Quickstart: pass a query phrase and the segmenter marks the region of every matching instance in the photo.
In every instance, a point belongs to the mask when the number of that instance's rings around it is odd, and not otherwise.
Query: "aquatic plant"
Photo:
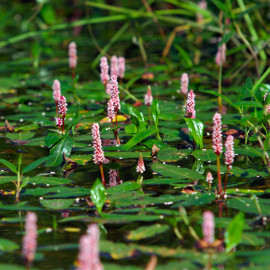
[[[181,92],[183,95],[187,95],[188,94],[189,78],[187,73],[183,73],[181,76],[180,83],[181,88]]]
[[[140,153],[137,166],[136,165],[136,170],[139,175],[138,178],[137,182],[142,184],[143,177],[142,175],[145,171],[145,167],[143,157],[141,153]]]
[[[77,47],[75,42],[71,42],[69,45],[68,53],[69,57],[69,67],[71,68],[72,72],[72,78],[74,84],[75,76],[75,69],[77,65]]]
[[[99,255],[99,232],[98,225],[96,224],[92,224],[90,225],[89,225],[87,230],[87,234],[82,236],[80,239],[79,244],[78,266],[76,269],[79,270],[103,270],[103,266],[100,260]]]
[[[221,116],[219,113],[215,113],[215,114],[213,117],[213,127],[212,140],[213,146],[212,146],[216,155],[217,155],[217,164],[218,182],[218,192],[221,197],[222,191],[222,184],[220,170],[220,157],[222,153],[222,131],[221,120]]]
[[[115,55],[111,57],[110,72],[111,79],[112,81],[112,76],[117,76],[115,77],[119,76],[119,68],[118,63],[118,59]]]
[[[58,112],[60,116],[61,120],[62,118],[61,125],[62,123],[61,128],[62,133],[64,133],[65,129],[65,121],[66,113],[68,109],[67,110],[67,105],[65,96],[61,96],[58,102]],[[61,123],[59,121],[59,119],[57,123]]]
[[[110,79],[109,74],[109,67],[108,62],[106,57],[105,56],[100,59],[100,71],[101,69],[100,73],[101,81],[103,84],[105,89],[106,89],[107,83],[108,83]]]
[[[186,112],[186,116],[187,118],[191,118],[196,119],[195,102],[195,95],[192,89],[188,92],[187,99]]]
[[[37,215],[33,212],[28,212],[25,218],[25,224],[24,228],[25,230],[25,234],[22,241],[22,255],[24,258],[28,269],[30,269],[30,267],[34,260],[37,246],[37,239],[38,235],[37,230]]]
[[[95,164],[99,165],[101,174],[102,181],[103,185],[105,185],[105,181],[103,169],[102,163],[103,164],[105,160],[104,153],[102,149],[102,144],[100,136],[99,128],[99,124],[98,123],[94,123],[92,126],[92,136],[93,140],[94,154],[93,159]]]

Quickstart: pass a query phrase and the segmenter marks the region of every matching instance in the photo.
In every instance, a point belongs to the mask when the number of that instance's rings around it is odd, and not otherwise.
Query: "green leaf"
[[[57,166],[61,164],[63,160],[63,154],[64,152],[66,156],[69,156],[72,149],[73,139],[67,135],[62,139],[55,145],[54,145],[50,151],[50,155],[48,160],[46,164],[46,166],[50,167]]]
[[[233,106],[237,108],[238,106],[249,107],[257,107],[261,108],[264,106],[260,103],[255,101],[249,101],[241,100],[243,101],[239,101],[232,104]]]
[[[19,245],[7,239],[0,238],[0,251],[8,252],[12,252],[18,249],[19,247]]]
[[[158,125],[159,120],[160,110],[159,104],[157,99],[155,98],[151,106],[151,113],[156,129],[158,139],[160,139]]]
[[[14,165],[8,161],[4,159],[0,159],[0,163],[4,164],[6,166],[13,172],[16,174],[17,174],[17,169],[15,165]]]
[[[90,196],[97,209],[99,214],[101,214],[102,213],[102,209],[104,205],[106,198],[105,192],[105,188],[99,179],[97,179],[93,185],[90,191]]]
[[[68,208],[73,204],[74,200],[75,199],[54,199],[46,200],[42,199],[44,200],[40,200],[41,205],[47,208],[55,210],[63,209],[67,209]]]
[[[24,177],[23,179],[22,177],[21,188],[20,186],[21,189],[25,187],[25,185],[26,187],[29,182],[30,178],[31,177]]]
[[[142,131],[141,132],[137,134],[132,138],[122,147],[121,146],[121,150],[127,150],[131,148],[140,142],[144,139],[150,136],[156,132],[155,130],[151,129],[150,130],[146,130]]]
[[[33,137],[36,134],[32,132],[22,133],[24,132],[20,132],[18,133],[8,133],[7,132],[6,137],[11,140],[26,141]]]
[[[44,162],[46,162],[50,157],[48,156],[46,157],[44,157],[37,160],[33,162],[27,166],[22,170],[22,173],[26,173],[34,169]]]
[[[200,90],[200,92],[207,93],[217,96],[219,96],[227,102],[232,105],[233,103],[231,100],[224,95],[220,94],[215,91],[211,90]]]
[[[226,252],[229,252],[241,242],[242,235],[244,224],[244,214],[241,212],[239,212],[233,219],[230,223],[227,230],[226,230],[225,234]]]
[[[157,164],[152,164],[152,170],[156,172],[161,174],[166,177],[176,178],[178,177],[181,179],[186,178],[193,179],[204,179],[204,177],[198,173],[194,171],[187,168],[181,168],[171,165],[164,164],[160,164],[156,163]]]
[[[45,140],[45,145],[49,148],[53,146],[55,144],[61,139],[61,135],[57,133],[50,133],[45,137],[44,142]]]
[[[203,134],[204,127],[203,122],[197,119],[189,118],[184,118],[187,124],[191,135],[200,149],[204,148],[203,147]]]
[[[126,238],[131,241],[135,241],[152,237],[160,234],[165,232],[166,231],[170,228],[168,225],[154,224],[155,225],[147,226],[143,226],[138,228],[138,229],[131,231],[127,234]]]
[[[205,149],[201,150],[196,150],[192,152],[192,155],[197,159],[204,161],[214,161],[218,158],[217,157],[213,149]]]

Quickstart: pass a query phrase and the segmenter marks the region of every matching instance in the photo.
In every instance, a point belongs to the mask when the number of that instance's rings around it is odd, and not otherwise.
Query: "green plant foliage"
[[[204,126],[202,122],[200,120],[191,118],[184,118],[184,119],[186,122],[189,129],[190,133],[197,145],[198,145],[199,149],[202,149],[203,147],[203,134]]]
[[[225,233],[226,252],[232,251],[231,250],[231,249],[237,246],[241,241],[242,237],[242,233],[244,225],[244,214],[240,212],[235,216],[229,225],[228,228]]]
[[[102,209],[105,203],[106,197],[105,193],[105,189],[103,185],[99,179],[97,179],[94,183],[90,191],[90,195],[91,199],[95,205],[99,214],[103,213],[102,212]]]

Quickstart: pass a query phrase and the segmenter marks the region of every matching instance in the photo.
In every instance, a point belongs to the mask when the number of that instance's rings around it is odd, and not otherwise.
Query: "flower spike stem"
[[[102,164],[100,164],[99,167],[100,167],[100,171],[102,180],[102,183],[105,187],[105,181],[104,172]]]
[[[222,194],[222,183],[220,169],[220,157],[221,156],[217,155],[217,165],[218,181],[218,192],[221,197]]]

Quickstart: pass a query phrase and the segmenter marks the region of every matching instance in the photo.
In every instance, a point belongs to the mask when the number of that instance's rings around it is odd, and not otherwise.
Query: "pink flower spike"
[[[111,84],[112,88],[110,89],[112,89],[111,98],[114,105],[115,112],[116,111],[118,110],[121,109],[120,101],[119,96],[118,84],[117,80],[117,76],[113,75],[111,77]]]
[[[151,106],[153,101],[153,98],[150,85],[149,84],[147,91],[147,92],[144,98],[144,102],[146,106]]]
[[[93,139],[94,155],[93,159],[95,164],[99,165],[103,164],[105,160],[104,153],[102,149],[102,143],[100,137],[99,125],[98,123],[94,123],[92,126],[92,135]]]
[[[65,117],[67,110],[67,105],[65,96],[61,96],[59,100],[58,105],[59,114],[63,117]]]
[[[99,253],[99,230],[97,225],[95,224],[91,224],[93,225],[89,225],[86,236],[85,234],[80,238],[79,245],[78,265],[80,265],[75,269],[78,270],[103,270],[103,266],[100,260]]]
[[[205,211],[203,214],[203,221],[202,228],[203,232],[204,240],[206,243],[210,244],[214,243],[215,237],[215,229],[214,216],[212,212],[210,211]]]
[[[75,42],[71,42],[69,45],[69,52],[68,50],[69,58],[69,67],[73,69],[75,69],[77,64],[77,53],[76,44]]]
[[[195,95],[193,91],[194,90],[190,90],[188,94],[186,110],[186,116],[187,118],[191,118],[196,119],[195,102]]]
[[[109,66],[107,60],[107,58],[106,57],[102,57],[100,60],[100,64],[101,74],[100,72],[101,81],[105,87],[107,83],[108,83],[110,79],[109,74]]]
[[[208,172],[207,175],[206,182],[209,182],[207,183],[212,184],[213,178],[212,174],[210,173],[212,172]]]
[[[218,66],[220,66],[224,64],[226,60],[226,44],[223,43],[218,49],[216,56],[215,61]]]
[[[111,58],[111,62],[110,69],[111,69],[110,74],[112,78],[113,74],[114,76],[118,76],[119,71],[118,64],[118,60],[116,56],[112,56]]]
[[[123,57],[119,57],[118,62],[118,73],[120,78],[122,79],[124,78],[125,68],[125,58]]]
[[[115,117],[114,104],[112,98],[111,98],[108,103],[107,106],[107,116],[110,121],[110,122],[114,122],[113,121]]]
[[[231,135],[229,135],[226,140],[225,145],[226,149],[225,156],[225,163],[228,167],[230,170],[232,166],[231,166],[234,160],[235,155],[234,150],[234,137]]]
[[[183,73],[181,77],[181,93],[185,95],[187,95],[188,91],[189,82],[189,78],[187,73]]]
[[[37,235],[38,237],[37,230],[37,218],[36,214],[32,212],[28,212],[25,219],[25,234],[23,238],[23,247],[22,254],[25,259],[27,263],[27,264],[31,264],[33,261],[34,260],[37,243]]]
[[[142,154],[140,152],[140,154],[137,167],[136,166],[136,171],[140,174],[141,174],[145,171],[145,167]]]
[[[221,114],[217,113],[213,116],[213,129],[212,138],[214,153],[215,151],[216,155],[221,155],[222,151],[222,133],[221,118]]]
[[[53,90],[53,97],[56,103],[57,102],[58,102],[61,96],[61,92],[60,83],[58,80],[54,80],[52,88]]]

